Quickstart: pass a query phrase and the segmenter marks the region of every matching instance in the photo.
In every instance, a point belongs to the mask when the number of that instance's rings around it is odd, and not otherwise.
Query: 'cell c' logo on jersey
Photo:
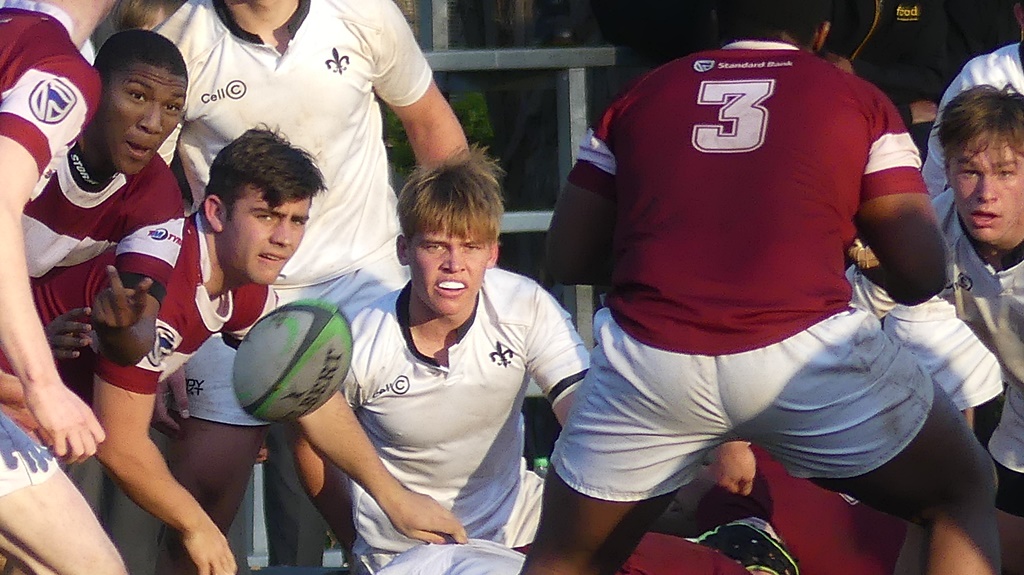
[[[693,69],[697,72],[703,73],[709,71],[713,69],[715,65],[715,60],[696,60],[693,65]]]
[[[203,93],[200,97],[201,103],[209,103],[224,99],[238,100],[245,96],[247,92],[247,86],[242,80],[232,80],[225,86],[209,93]]]
[[[374,399],[380,396],[388,393],[392,393],[396,395],[403,395],[409,391],[410,387],[410,382],[407,376],[401,375],[396,378],[396,380],[378,389],[372,394],[371,399]]]
[[[57,124],[66,118],[77,103],[77,97],[74,90],[59,78],[52,78],[38,82],[32,92],[29,99],[29,106],[34,116],[40,121],[47,124]]]
[[[347,68],[350,63],[350,60],[348,56],[341,56],[335,47],[332,51],[332,58],[325,61],[328,70],[342,74]]]

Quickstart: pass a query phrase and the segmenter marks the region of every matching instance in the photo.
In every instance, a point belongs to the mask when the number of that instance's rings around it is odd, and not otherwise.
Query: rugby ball
[[[334,304],[312,299],[297,301],[277,308],[256,323],[241,342],[235,357],[232,373],[234,391],[242,407],[254,417],[268,421],[286,421],[296,419],[320,407],[337,391],[349,368],[352,354],[352,341],[349,325]]]

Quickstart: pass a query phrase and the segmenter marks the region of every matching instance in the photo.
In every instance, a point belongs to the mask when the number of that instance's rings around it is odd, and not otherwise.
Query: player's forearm
[[[20,208],[15,202],[0,202],[0,263],[4,271],[0,276],[0,330],[0,344],[17,377],[28,387],[39,385],[62,385],[31,294],[24,250]]]
[[[373,445],[369,440],[350,407],[340,394],[335,394],[324,406],[300,419],[299,424],[304,434],[315,449],[366,490],[386,511],[389,503],[399,496],[405,489],[383,465]]]

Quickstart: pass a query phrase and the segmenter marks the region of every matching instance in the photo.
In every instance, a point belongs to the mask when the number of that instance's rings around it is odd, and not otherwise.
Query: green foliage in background
[[[452,94],[449,101],[465,132],[470,143],[474,143],[489,147],[493,141],[494,135],[489,119],[486,101],[481,92]],[[386,109],[385,124],[385,144],[388,150],[390,161],[399,175],[406,176],[415,165],[415,158],[404,129],[399,119],[390,109]]]

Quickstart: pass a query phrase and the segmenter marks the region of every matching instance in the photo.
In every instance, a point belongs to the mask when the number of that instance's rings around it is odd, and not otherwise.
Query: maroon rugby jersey
[[[66,267],[84,262],[116,245],[116,265],[119,271],[147,276],[166,286],[177,258],[182,240],[183,212],[180,195],[174,175],[158,155],[154,158],[136,175],[116,174],[111,182],[99,189],[92,189],[72,175],[76,153],[58,156],[60,162],[55,167],[55,173],[38,196],[28,203],[22,218],[30,277],[38,278],[56,267]]]
[[[203,286],[204,276],[208,276],[210,263],[205,240],[197,228],[197,216],[193,215],[185,221],[181,253],[175,266],[157,320],[157,340],[152,351],[135,366],[119,366],[86,348],[77,359],[58,361],[58,368],[66,384],[91,404],[94,373],[109,383],[135,393],[154,394],[160,373],[176,371],[212,334],[220,332],[241,339],[256,321],[276,305],[276,297],[268,286],[251,284],[226,292],[212,301]],[[44,324],[66,311],[91,304],[96,294],[107,286],[105,266],[114,263],[114,253],[109,251],[83,264],[55,270],[33,286],[34,295]]]
[[[82,127],[94,115],[100,94],[100,81],[97,73],[81,55],[69,36],[70,18],[57,8],[32,2],[10,0],[0,11],[0,119],[0,134],[18,142],[33,155],[41,175],[53,156],[66,147],[77,137]],[[54,12],[49,15],[26,8],[35,7]]]
[[[633,337],[654,347],[681,353],[717,355],[741,352],[776,343],[847,307],[852,292],[844,274],[844,255],[855,234],[854,217],[864,200],[895,193],[925,193],[918,154],[893,105],[877,88],[811,54],[778,42],[737,42],[724,49],[699,53],[655,69],[616,99],[584,142],[569,181],[615,202],[613,289],[607,301],[618,323]]]

